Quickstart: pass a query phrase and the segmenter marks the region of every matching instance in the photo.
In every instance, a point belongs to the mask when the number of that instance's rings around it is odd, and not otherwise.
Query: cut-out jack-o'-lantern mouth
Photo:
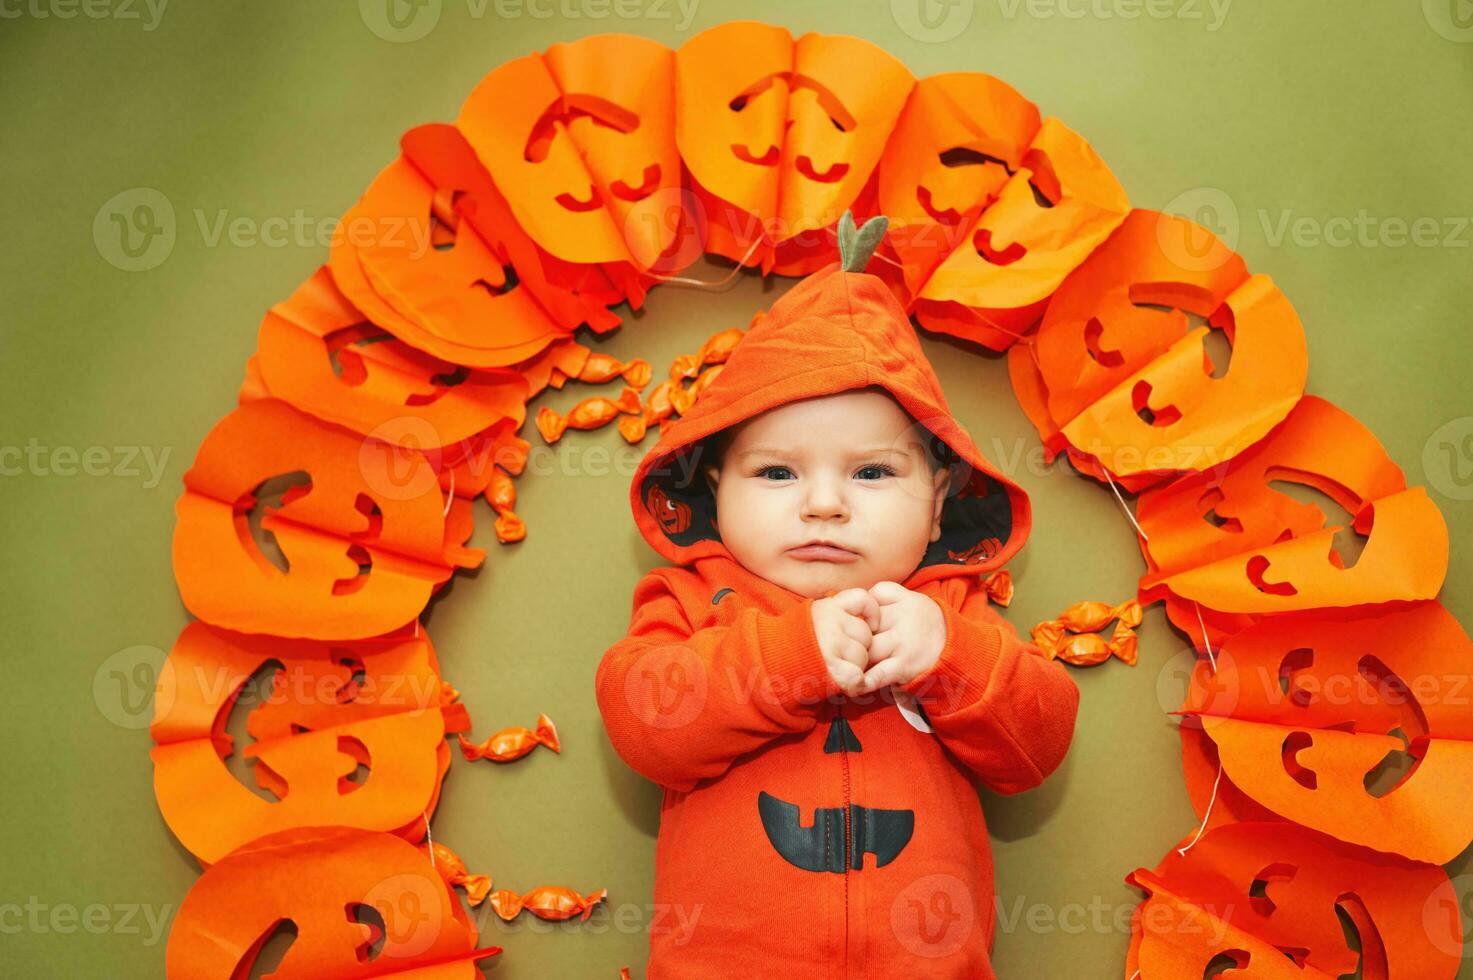
[[[846,805],[815,808],[812,824],[806,828],[800,824],[800,807],[761,790],[757,800],[757,811],[766,836],[774,849],[786,862],[805,871],[843,873],[849,870],[863,870],[865,853],[874,855],[876,868],[885,867],[898,857],[912,838],[915,825],[915,812],[909,809],[878,809],[851,802]],[[862,752],[862,746],[849,723],[842,715],[836,715],[831,722],[824,749],[825,754]]]

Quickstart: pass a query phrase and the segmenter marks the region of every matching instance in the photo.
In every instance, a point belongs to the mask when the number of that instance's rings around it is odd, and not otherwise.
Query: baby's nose
[[[804,500],[804,517],[819,519],[838,518],[847,518],[849,510],[845,496],[838,488],[824,481],[818,481],[811,486]]]

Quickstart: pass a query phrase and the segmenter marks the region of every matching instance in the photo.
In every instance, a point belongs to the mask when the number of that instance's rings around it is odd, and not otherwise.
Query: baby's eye
[[[896,471],[890,466],[883,464],[871,464],[863,467],[855,474],[864,479],[880,479],[888,475],[894,475]],[[874,475],[865,477],[866,473]]]
[[[773,465],[764,467],[757,471],[756,475],[760,477],[769,475],[775,472],[780,474],[791,473],[788,467],[779,465]],[[780,476],[776,479],[784,479],[784,477]]]

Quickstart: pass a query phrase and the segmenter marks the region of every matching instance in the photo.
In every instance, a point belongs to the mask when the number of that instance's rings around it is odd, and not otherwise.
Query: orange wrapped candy
[[[990,600],[1005,607],[1011,603],[1014,593],[1014,587],[1010,570],[1004,568],[996,570],[985,577],[981,583]]]
[[[1095,665],[1114,656],[1131,666],[1136,663],[1136,636],[1134,629],[1142,622],[1142,609],[1138,600],[1132,599],[1113,607],[1098,601],[1083,601],[1070,606],[1056,619],[1040,623],[1033,628],[1032,639],[1048,656],[1079,666]],[[1117,623],[1109,641],[1098,634],[1113,620]]]
[[[677,386],[670,390],[670,402],[674,411],[682,415],[688,412],[702,391],[712,383],[724,368],[723,364],[717,364],[704,369],[690,386],[686,387]]]
[[[516,497],[515,485],[511,477],[498,468],[493,471],[490,484],[484,495],[497,515],[494,527],[497,539],[504,544],[524,540],[526,533],[525,523],[514,512]]]
[[[560,886],[540,886],[522,895],[505,889],[496,891],[490,897],[492,907],[503,920],[511,921],[524,909],[543,919],[550,920],[566,920],[578,914],[585,921],[596,904],[605,898],[607,889],[600,889],[583,897],[570,888]]]
[[[600,396],[582,400],[566,415],[562,415],[543,405],[536,418],[537,428],[547,443],[557,442],[568,428],[588,430],[603,426],[621,414],[636,414],[642,411],[638,389],[626,386],[617,401]]]
[[[556,729],[551,719],[545,714],[539,714],[535,731],[522,726],[509,727],[496,732],[478,745],[462,735],[457,736],[466,759],[473,761],[487,759],[498,762],[509,762],[520,758],[539,745],[543,745],[555,752],[560,752],[560,743]]]
[[[652,378],[652,367],[649,362],[641,358],[633,359],[626,364],[606,354],[591,352],[584,366],[576,375],[576,379],[582,382],[593,384],[601,384],[622,377],[629,386],[640,389],[646,386]]]
[[[492,881],[490,875],[478,874],[471,874],[462,858],[443,844],[435,842],[420,846],[430,857],[435,868],[447,884],[453,887],[457,886],[465,888],[469,903],[474,907],[480,905],[490,893]]]
[[[724,363],[745,335],[745,331],[739,328],[730,328],[719,332],[708,339],[696,354],[678,356],[672,363],[669,375],[672,380],[696,377],[704,366]]]

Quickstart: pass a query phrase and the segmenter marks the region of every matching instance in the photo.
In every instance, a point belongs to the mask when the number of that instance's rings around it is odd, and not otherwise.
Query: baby
[[[1027,495],[988,463],[951,414],[904,310],[880,279],[863,271],[884,224],[876,218],[857,231],[847,213],[840,225],[841,258],[800,282],[753,326],[691,410],[667,427],[632,479],[631,500],[640,532],[672,564],[650,571],[636,586],[629,633],[606,651],[597,669],[597,698],[611,744],[630,767],[665,788],[656,850],[655,899],[662,921],[651,922],[649,980],[760,977],[990,978],[995,921],[990,845],[975,782],[1007,795],[1036,786],[1061,763],[1072,737],[1079,698],[1073,679],[994,612],[981,579],[1020,550],[1032,523]]]

